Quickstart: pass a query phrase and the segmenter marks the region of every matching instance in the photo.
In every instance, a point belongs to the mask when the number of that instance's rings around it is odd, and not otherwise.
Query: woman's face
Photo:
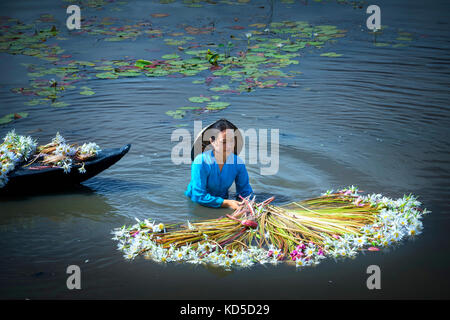
[[[232,153],[234,150],[235,143],[235,139],[234,130],[232,129],[227,129],[220,132],[219,132],[214,141],[211,142],[212,145],[216,153],[223,155],[225,154],[228,158],[228,155]]]

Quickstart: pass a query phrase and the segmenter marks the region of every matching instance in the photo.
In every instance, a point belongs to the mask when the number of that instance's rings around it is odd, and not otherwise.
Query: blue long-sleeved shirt
[[[236,194],[245,197],[254,193],[249,182],[248,172],[242,159],[234,153],[231,153],[220,171],[219,167],[214,156],[213,150],[209,150],[196,156],[191,166],[191,180],[184,194],[192,199],[191,200],[205,206],[212,207],[220,207],[226,197],[228,199],[228,191],[234,180],[236,187]]]

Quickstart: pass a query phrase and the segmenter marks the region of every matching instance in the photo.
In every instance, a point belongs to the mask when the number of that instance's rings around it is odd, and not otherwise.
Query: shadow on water
[[[86,195],[95,193],[95,190],[85,185],[80,184],[78,185],[72,185],[66,186],[62,188],[58,185],[53,187],[49,189],[13,189],[0,193],[0,202],[9,201],[17,201],[28,200],[34,197],[37,197],[45,195],[48,196],[54,196],[72,194],[82,194]]]
[[[136,192],[151,191],[162,188],[162,185],[158,184],[138,182],[129,180],[125,180],[112,178],[99,177],[95,177],[82,183],[85,186],[93,190],[104,193],[111,193],[132,192]]]
[[[56,189],[44,191],[34,190],[25,190],[21,193],[7,193],[0,195],[0,203],[2,204],[1,217],[1,226],[2,230],[9,229],[26,228],[33,225],[37,221],[43,218],[55,222],[60,222],[69,220],[73,218],[84,218],[93,221],[100,221],[104,219],[105,215],[117,211],[115,207],[110,204],[107,197],[98,193],[92,188],[82,185],[77,185],[58,190]]]

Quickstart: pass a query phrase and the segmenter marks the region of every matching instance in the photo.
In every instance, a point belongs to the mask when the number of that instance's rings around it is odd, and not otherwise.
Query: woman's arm
[[[238,163],[238,172],[235,180],[236,190],[237,195],[241,195],[242,197],[246,197],[251,194],[253,194],[253,191],[251,186],[249,182],[249,178],[248,173],[246,167],[244,163],[240,163],[239,165]]]

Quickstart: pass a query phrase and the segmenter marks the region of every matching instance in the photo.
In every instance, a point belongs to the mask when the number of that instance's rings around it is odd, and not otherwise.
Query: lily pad
[[[184,44],[187,42],[184,40],[168,39],[164,39],[165,43],[168,45],[174,45],[179,46]]]
[[[153,63],[150,61],[145,60],[139,59],[141,60],[137,60],[135,64],[136,67],[143,68],[148,65],[150,65]]]
[[[207,104],[206,108],[209,110],[218,110],[223,109],[230,105],[230,103],[217,101],[215,102],[211,102]]]
[[[40,99],[35,99],[31,100],[27,102],[25,102],[25,105],[30,106],[34,106],[42,103],[42,100]]]
[[[175,54],[165,54],[167,55],[163,55],[162,58],[165,59],[176,59],[180,57],[179,55]]]
[[[188,100],[195,103],[200,103],[212,101],[211,100],[209,97],[201,97],[193,96],[195,97],[190,97]]]
[[[96,74],[96,78],[97,77],[101,79],[114,79],[118,78],[118,75],[114,73],[110,72],[106,72],[104,73],[100,73]]]
[[[166,112],[166,114],[174,118],[175,119],[180,119],[184,117],[186,113],[186,112],[182,110],[178,110],[174,111],[172,110],[170,110]]]
[[[120,76],[127,77],[132,77],[139,76],[142,74],[138,72],[129,71],[125,71],[125,72],[116,73]]]
[[[0,125],[8,123],[16,119],[25,118],[28,116],[28,113],[24,112],[21,112],[17,113],[13,113],[6,115],[1,118],[0,119]]]
[[[338,57],[342,56],[342,54],[338,54],[334,52],[329,52],[327,53],[323,53],[319,56],[334,57]]]
[[[90,90],[86,90],[81,92],[80,93],[80,94],[90,96],[90,95],[94,95],[95,93],[95,92]]]
[[[113,67],[109,66],[102,66],[98,67],[94,67],[95,70],[108,71],[113,71],[114,69]]]
[[[222,86],[210,88],[210,90],[215,91],[221,91],[230,90],[230,89],[229,85],[222,85]]]
[[[246,55],[246,60],[253,63],[257,63],[265,61],[266,59],[267,58],[255,55],[248,55],[247,57]]]
[[[178,109],[183,110],[198,110],[203,109],[202,107],[198,106],[184,106],[186,107],[181,107]]]
[[[146,75],[151,77],[152,76],[165,76],[169,74],[169,71],[160,69],[155,69],[153,70],[145,73]]]
[[[63,102],[55,102],[50,105],[53,107],[65,107],[69,105],[69,103]]]
[[[405,37],[404,36],[396,38],[396,40],[403,41],[412,41],[413,39],[409,37]]]

